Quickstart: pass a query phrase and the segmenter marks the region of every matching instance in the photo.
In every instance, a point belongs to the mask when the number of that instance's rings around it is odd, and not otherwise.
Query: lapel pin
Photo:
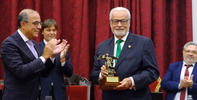
[[[131,45],[128,45],[128,48],[131,48]]]

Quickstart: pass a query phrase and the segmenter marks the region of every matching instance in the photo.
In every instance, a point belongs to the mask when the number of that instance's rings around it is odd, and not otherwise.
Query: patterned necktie
[[[29,46],[29,48],[35,57],[36,58],[38,58],[38,55],[34,47],[34,45],[32,41],[30,40],[28,40],[27,43]]]
[[[180,96],[180,100],[185,100],[186,88],[182,88],[184,89],[182,90]],[[185,65],[186,67],[184,79],[185,77],[189,77],[189,72],[188,68],[192,66],[193,65]]]
[[[117,39],[117,44],[116,57],[119,58],[121,51],[121,47],[120,43],[124,41],[120,39],[118,41]],[[117,63],[117,60],[114,61]]]

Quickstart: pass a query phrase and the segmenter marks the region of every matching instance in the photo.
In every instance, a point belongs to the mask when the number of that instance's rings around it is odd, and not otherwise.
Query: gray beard
[[[113,33],[117,36],[125,36],[127,32],[126,31],[120,32],[116,32],[116,29]]]

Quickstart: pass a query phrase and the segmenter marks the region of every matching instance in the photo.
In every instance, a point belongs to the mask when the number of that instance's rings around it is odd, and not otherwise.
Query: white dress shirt
[[[29,49],[30,47],[30,45],[26,42],[29,40],[20,30],[19,28],[17,31],[26,44],[28,47]],[[43,56],[38,57],[41,59],[44,64],[46,61]]]
[[[185,64],[187,63],[183,62],[181,73],[180,77],[180,81],[184,79],[185,75],[186,68]],[[174,100],[180,100],[180,97],[181,91],[179,92],[177,92],[175,96]],[[190,67],[188,68],[189,74],[189,79],[191,77],[191,73],[192,73],[194,67]],[[188,93],[188,89],[186,88],[185,100],[187,100],[188,95],[187,91]],[[194,66],[194,64],[191,65]],[[180,87],[180,82],[179,85]]]

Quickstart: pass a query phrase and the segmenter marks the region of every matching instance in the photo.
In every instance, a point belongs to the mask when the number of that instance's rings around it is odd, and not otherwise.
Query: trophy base
[[[117,76],[107,76],[107,77],[102,79],[99,81],[99,85],[102,90],[113,90],[116,86],[120,85],[119,77]]]

